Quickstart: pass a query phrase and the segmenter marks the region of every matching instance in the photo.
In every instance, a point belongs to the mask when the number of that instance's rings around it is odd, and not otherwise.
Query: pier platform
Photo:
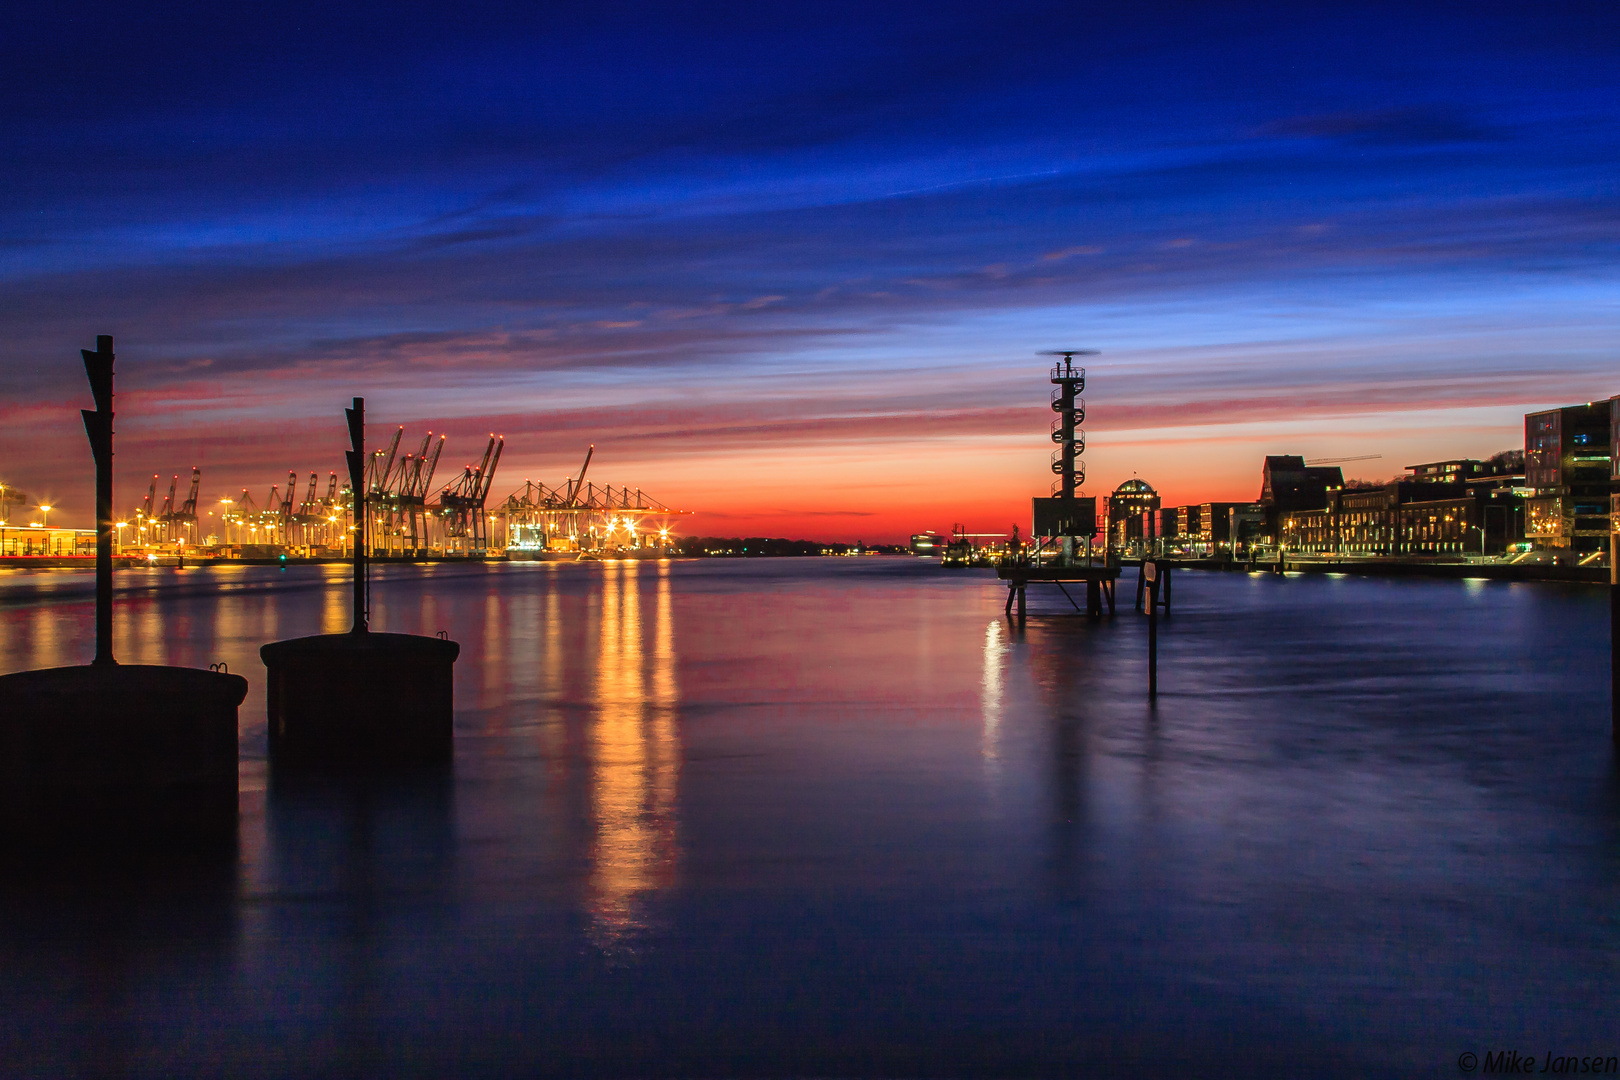
[[[997,577],[1007,583],[1008,593],[1006,613],[1012,616],[1015,603],[1020,619],[1026,615],[1025,589],[1029,583],[1048,583],[1053,585],[1067,598],[1077,611],[1083,610],[1088,616],[1101,618],[1105,604],[1108,615],[1113,616],[1116,610],[1115,587],[1121,571],[1119,566],[1094,563],[1071,565],[1003,565],[997,567]],[[1067,583],[1086,588],[1086,604],[1084,610],[1066,587]]]

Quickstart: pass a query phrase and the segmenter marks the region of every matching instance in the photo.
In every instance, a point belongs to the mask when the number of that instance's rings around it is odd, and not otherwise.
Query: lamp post
[[[39,507],[42,513],[42,526],[48,529],[48,514],[54,507],[50,505],[41,504]]]

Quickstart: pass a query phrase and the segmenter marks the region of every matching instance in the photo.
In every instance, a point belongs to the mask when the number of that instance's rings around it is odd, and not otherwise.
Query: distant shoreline
[[[1590,584],[1608,584],[1610,571],[1607,566],[1563,566],[1541,563],[1516,564],[1425,562],[1388,559],[1313,559],[1288,559],[1287,573],[1328,574],[1354,574],[1363,576],[1428,577],[1444,579],[1477,579],[1511,581],[1539,581]],[[1269,562],[1253,564],[1241,561],[1164,559],[1161,564],[1179,568],[1214,571],[1271,572],[1274,564]],[[1141,559],[1123,561],[1123,565],[1140,567]]]

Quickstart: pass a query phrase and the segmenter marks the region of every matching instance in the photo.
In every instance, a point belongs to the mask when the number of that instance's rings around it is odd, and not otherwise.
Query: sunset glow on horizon
[[[1525,411],[1620,394],[1616,161],[1620,27],[1613,7],[1422,12],[1393,5],[1301,14],[1291,9],[920,6],[765,10],[409,8],[388,19],[320,7],[176,12],[161,26],[116,6],[65,25],[28,11],[1,16],[3,144],[0,481],[53,505],[52,524],[89,525],[91,463],[77,409],[88,406],[77,350],[110,333],[118,341],[118,506],[135,506],[151,481],[202,466],[204,500],[342,468],[344,404],[365,396],[371,444],[447,433],[441,480],[478,458],[490,431],[507,439],[492,495],[573,475],[593,443],[592,480],[634,486],[683,511],[681,533],[894,543],[924,529],[1007,532],[1051,486],[1046,349],[1089,347],[1084,492],[1101,496],[1135,474],[1174,503],[1255,499],[1264,454],[1355,458],[1345,476],[1384,480],[1413,463],[1522,447]]]

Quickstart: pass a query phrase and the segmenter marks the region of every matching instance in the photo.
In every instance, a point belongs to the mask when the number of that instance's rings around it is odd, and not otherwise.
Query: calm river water
[[[339,566],[122,572],[117,654],[125,662],[228,665],[252,684],[243,712],[240,852],[223,866],[11,868],[0,892],[0,1072],[54,1075],[1074,1075],[1458,1075],[1460,1054],[1620,1055],[1620,784],[1609,736],[1607,598],[1601,588],[1184,572],[1160,636],[1160,701],[1145,701],[1145,619],[1128,611],[1094,624],[1034,589],[1027,623],[1008,623],[994,577],[898,558],[390,567],[376,576],[373,627],[458,639],[456,761],[447,775],[279,784],[265,762],[262,642],[347,627],[347,571]],[[0,575],[0,672],[85,661],[93,652],[90,581],[74,572]]]

